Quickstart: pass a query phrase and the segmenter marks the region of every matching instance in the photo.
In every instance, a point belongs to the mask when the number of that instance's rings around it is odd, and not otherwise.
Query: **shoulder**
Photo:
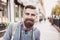
[[[36,33],[39,33],[40,35],[40,30],[36,27],[36,29],[35,27],[33,31]]]
[[[12,29],[12,28],[14,24],[15,23],[10,23],[8,27],[8,29]]]
[[[10,23],[8,27],[8,29],[11,29],[12,30],[15,26],[19,24],[20,23]]]
[[[18,23],[14,23],[10,24],[13,25],[13,28],[20,28],[22,23],[23,22],[16,22]]]
[[[36,28],[32,31],[34,31],[34,34],[35,38],[39,38],[40,36],[40,30],[37,28]]]

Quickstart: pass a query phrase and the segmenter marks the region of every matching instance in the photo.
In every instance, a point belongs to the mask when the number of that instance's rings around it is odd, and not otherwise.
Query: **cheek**
[[[38,18],[36,16],[31,18],[33,18],[35,20]]]
[[[24,15],[23,16],[24,21],[28,16]]]
[[[37,21],[38,20],[37,15],[35,18],[34,16],[34,21]]]

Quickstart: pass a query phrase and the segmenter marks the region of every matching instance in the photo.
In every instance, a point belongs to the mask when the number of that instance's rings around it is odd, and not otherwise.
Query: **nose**
[[[28,17],[28,18],[32,18],[31,13]]]

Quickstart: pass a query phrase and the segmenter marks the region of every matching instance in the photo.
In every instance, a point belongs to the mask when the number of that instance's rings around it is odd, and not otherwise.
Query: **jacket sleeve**
[[[36,40],[40,40],[40,31],[37,32],[37,36]]]
[[[40,40],[40,31],[37,29],[35,32],[35,40]]]
[[[3,40],[11,40],[12,32],[13,23],[12,25],[11,23],[8,27],[8,30],[7,28],[6,32],[3,37]]]

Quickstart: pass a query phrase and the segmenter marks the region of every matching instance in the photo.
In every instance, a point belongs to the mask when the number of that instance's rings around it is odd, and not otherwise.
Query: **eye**
[[[31,16],[35,16],[35,14],[31,14]]]
[[[24,13],[27,15],[29,15],[29,13]]]

